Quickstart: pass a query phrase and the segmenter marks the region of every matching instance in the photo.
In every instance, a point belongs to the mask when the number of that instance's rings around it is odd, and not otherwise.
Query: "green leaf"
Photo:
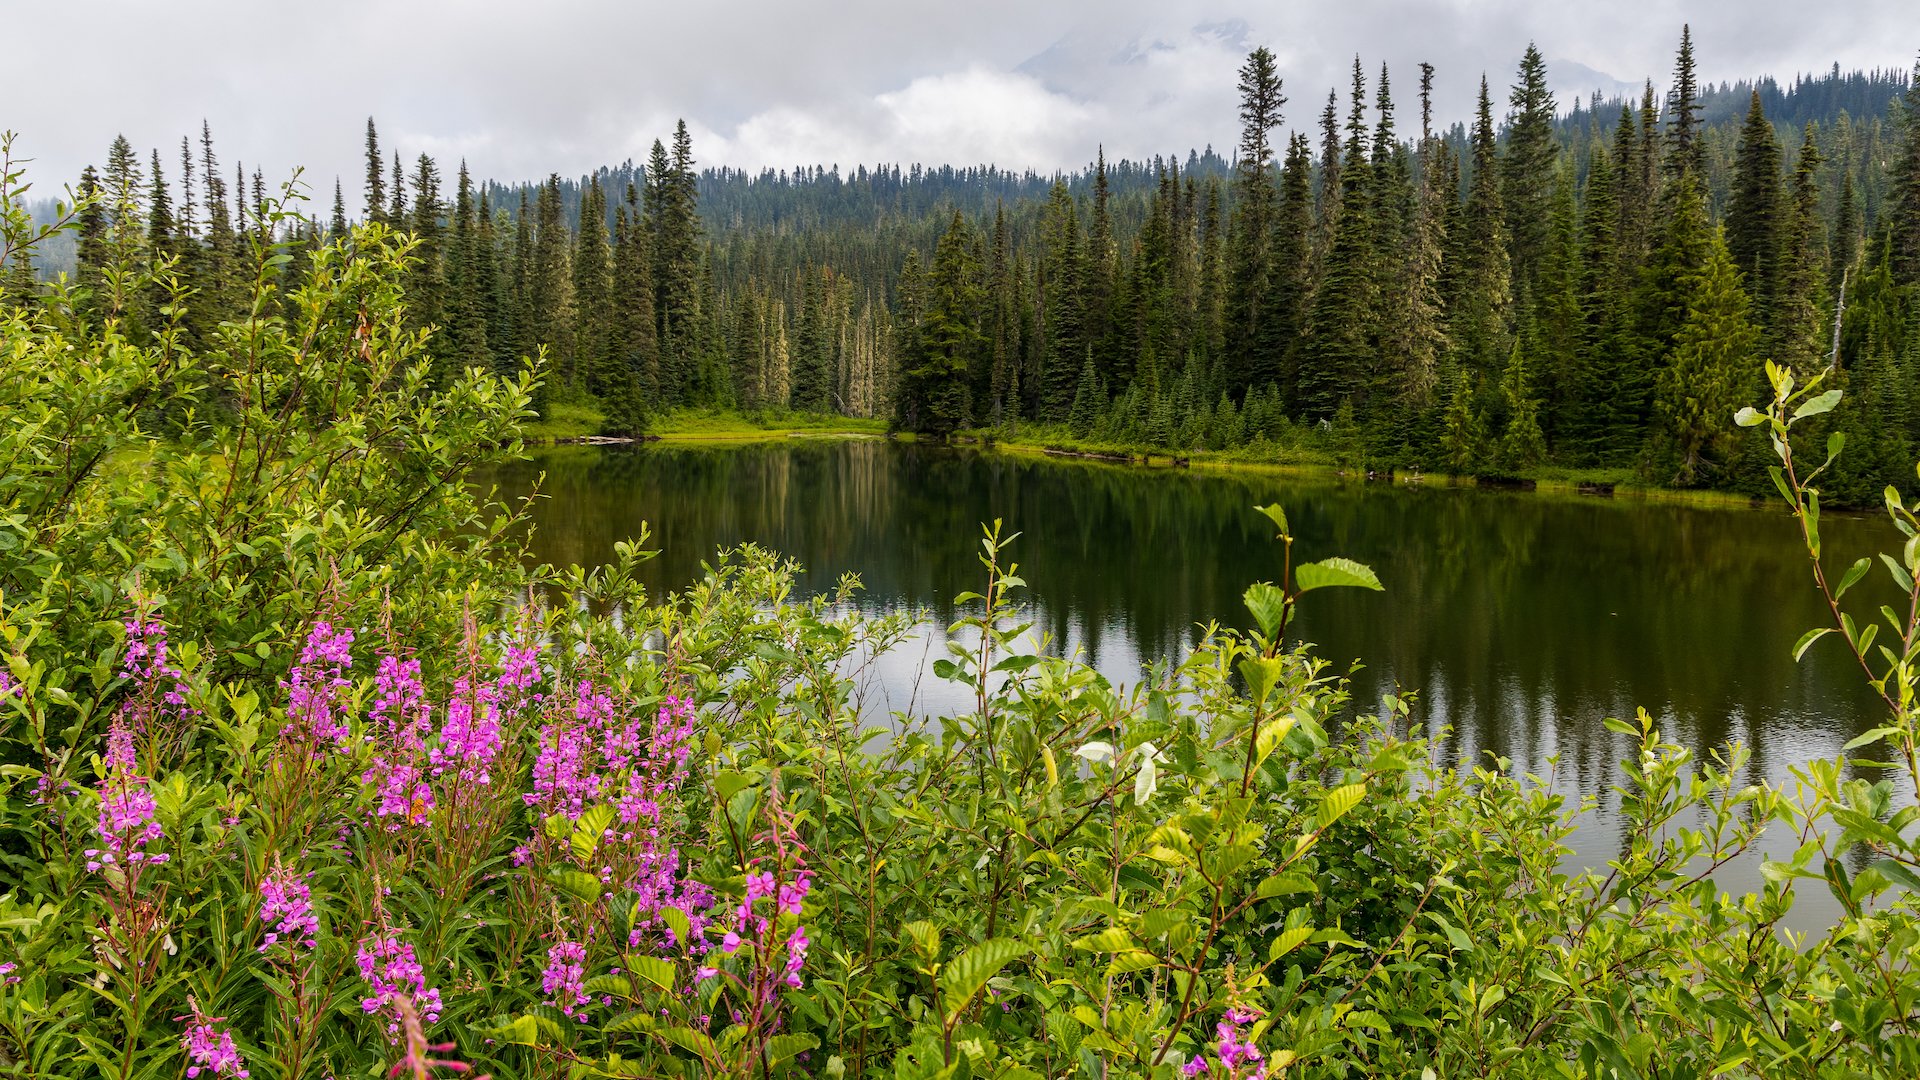
[[[1104,930],[1076,940],[1072,944],[1072,948],[1093,952],[1117,952],[1133,947],[1133,938],[1124,927],[1110,927]]]
[[[1116,954],[1107,966],[1106,973],[1109,977],[1148,969],[1157,965],[1158,959],[1154,954],[1142,949],[1129,949]]]
[[[1802,403],[1791,416],[1794,421],[1826,413],[1838,405],[1842,397],[1842,390],[1832,389]]]
[[[1255,898],[1265,899],[1283,895],[1316,891],[1316,884],[1312,876],[1296,871],[1289,871],[1270,876],[1261,882],[1255,891]]]
[[[1256,583],[1248,588],[1243,595],[1243,602],[1256,621],[1262,632],[1270,638],[1276,635],[1282,627],[1286,616],[1287,597],[1281,589],[1269,583]]]
[[[1320,812],[1320,825],[1323,829],[1331,825],[1360,802],[1364,795],[1367,785],[1363,782],[1343,786],[1328,792],[1325,797]]]
[[[566,869],[552,871],[550,876],[554,883],[564,891],[578,899],[590,904],[598,900],[602,890],[602,882],[595,876],[580,870]]]
[[[1735,415],[1735,423],[1741,427],[1754,427],[1766,422],[1766,415],[1747,405],[1738,410]]]
[[[1264,506],[1255,506],[1256,510],[1264,515],[1274,523],[1280,536],[1284,537],[1289,535],[1289,529],[1285,512],[1281,504],[1275,503]]]
[[[569,846],[576,861],[585,863],[591,860],[606,829],[614,820],[616,813],[612,806],[600,804],[586,810],[576,822],[569,841]]]
[[[1833,632],[1832,628],[1817,628],[1806,633],[1797,642],[1792,652],[1793,659],[1798,662],[1810,646],[1820,638]]]
[[[949,1024],[958,1018],[989,980],[1024,951],[1019,943],[1009,939],[991,939],[982,942],[942,967],[939,977],[943,1011]]]
[[[669,962],[658,957],[639,955],[630,955],[627,959],[630,972],[663,991],[672,991],[676,977],[675,969]]]
[[[1284,665],[1278,657],[1253,656],[1239,662],[1238,669],[1241,675],[1248,683],[1250,698],[1256,706],[1264,702],[1280,679]]]
[[[659,912],[659,917],[675,935],[675,944],[683,949],[690,944],[690,924],[687,914],[680,909],[671,905],[663,905]]]
[[[1842,578],[1835,591],[1835,599],[1840,598],[1866,575],[1871,565],[1871,560],[1867,557],[1862,557],[1851,565]]]
[[[1272,943],[1269,949],[1268,964],[1272,963],[1291,952],[1310,938],[1314,931],[1312,927],[1303,925],[1283,931]]]
[[[782,1034],[772,1037],[767,1044],[767,1056],[769,1065],[776,1065],[801,1053],[815,1049],[821,1044],[815,1036],[808,1034]]]
[[[1319,562],[1306,564],[1295,568],[1294,575],[1297,592],[1304,593],[1321,587],[1359,587],[1382,592],[1383,587],[1372,569],[1363,564],[1344,557],[1334,557]]]

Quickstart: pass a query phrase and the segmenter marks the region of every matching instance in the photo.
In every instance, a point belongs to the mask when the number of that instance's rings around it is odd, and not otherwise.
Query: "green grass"
[[[886,432],[886,421],[870,418],[853,418],[822,414],[765,412],[744,414],[730,410],[706,408],[681,408],[651,419],[648,434],[665,439],[744,439],[778,437],[800,434],[849,434],[880,435]]]
[[[537,420],[523,427],[523,437],[530,442],[555,442],[580,438],[600,434],[606,415],[593,404],[574,402],[553,402],[548,405],[545,414]]]

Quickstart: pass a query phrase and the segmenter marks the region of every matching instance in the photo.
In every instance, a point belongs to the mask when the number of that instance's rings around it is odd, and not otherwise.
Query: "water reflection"
[[[1361,661],[1354,696],[1364,702],[1397,687],[1416,692],[1415,719],[1433,733],[1451,727],[1456,760],[1510,757],[1514,770],[1542,771],[1553,754],[1568,789],[1605,797],[1628,745],[1600,722],[1645,706],[1679,742],[1704,749],[1737,737],[1753,747],[1755,771],[1780,783],[1798,761],[1832,755],[1877,718],[1872,695],[1837,647],[1819,647],[1799,666],[1787,654],[1800,634],[1823,619],[1792,521],[1782,512],[1451,488],[1346,484],[1321,478],[1140,469],[873,441],[785,440],[754,445],[560,449],[497,476],[505,493],[523,492],[545,471],[534,546],[543,560],[595,564],[647,522],[662,553],[645,571],[656,592],[688,584],[717,547],[752,540],[797,558],[818,591],[852,570],[865,582],[865,605],[931,609],[934,634],[954,617],[950,597],[980,585],[979,524],[998,517],[1023,534],[1014,546],[1038,625],[1120,682],[1137,681],[1143,660],[1178,653],[1206,620],[1244,621],[1238,597],[1249,582],[1278,577],[1280,552],[1254,503],[1284,503],[1306,560],[1342,553],[1373,565],[1387,588],[1385,594],[1331,591],[1314,595],[1298,625],[1331,661]],[[924,651],[916,647],[886,664],[874,692],[883,706],[939,711],[965,707],[921,674]],[[1890,543],[1891,529],[1876,517],[1827,521],[1829,558],[1846,561]]]

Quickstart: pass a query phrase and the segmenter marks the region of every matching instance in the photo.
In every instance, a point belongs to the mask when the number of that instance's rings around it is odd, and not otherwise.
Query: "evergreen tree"
[[[1500,462],[1508,470],[1523,471],[1539,464],[1545,459],[1547,449],[1539,418],[1540,405],[1529,369],[1529,351],[1538,347],[1538,339],[1533,332],[1517,335],[1501,385],[1501,392],[1507,413],[1507,421],[1500,445]]]
[[[903,424],[910,429],[944,437],[970,421],[968,374],[977,352],[987,344],[981,329],[983,297],[972,237],[962,214],[956,210],[938,246],[925,283],[924,311],[918,331],[917,354],[907,358],[912,366],[903,369],[900,396]]]
[[[1546,66],[1539,50],[1530,43],[1520,64],[1517,81],[1511,90],[1507,134],[1507,152],[1502,161],[1502,195],[1511,252],[1511,274],[1515,287],[1538,291],[1540,270],[1549,242],[1550,212],[1559,150],[1552,135],[1557,103],[1548,85]]]
[[[606,226],[607,210],[604,190],[597,175],[590,178],[579,213],[571,265],[573,298],[577,315],[575,327],[575,366],[588,392],[603,396],[620,385],[613,352],[612,301],[612,254]]]
[[[1039,388],[1040,419],[1056,421],[1067,419],[1076,383],[1075,377],[1087,353],[1083,331],[1083,301],[1079,276],[1083,263],[1077,210],[1064,181],[1055,184],[1043,218],[1043,250],[1039,284],[1043,292],[1043,329],[1045,348]]]
[[[1497,168],[1497,147],[1487,83],[1483,75],[1472,136],[1472,173],[1454,257],[1457,263],[1448,327],[1455,363],[1483,378],[1499,371],[1510,349],[1508,320],[1513,299],[1504,211]]]
[[[1887,230],[1890,240],[1894,273],[1898,279],[1910,284],[1920,284],[1920,62],[1917,62],[1898,114],[1898,157],[1890,169],[1891,197],[1887,215]]]
[[[383,223],[386,219],[386,185],[384,173],[384,161],[379,146],[374,119],[370,116],[367,121],[365,141],[366,171],[365,193],[366,199],[364,216],[367,223]]]
[[[1747,119],[1741,134],[1725,222],[1728,247],[1736,268],[1744,275],[1744,283],[1765,323],[1765,313],[1774,294],[1774,262],[1779,253],[1781,238],[1778,221],[1780,206],[1780,151],[1772,125],[1767,119],[1757,89],[1751,95]]]
[[[1815,370],[1823,361],[1824,313],[1827,277],[1827,255],[1817,179],[1823,157],[1815,141],[1813,124],[1807,124],[1785,206],[1767,343],[1773,361],[1806,373]]]
[[[623,205],[618,210],[612,277],[612,330],[617,379],[645,402],[655,401],[659,390],[661,374],[654,304],[653,261],[650,232],[643,218],[636,185],[629,184]],[[760,384],[755,395],[756,406],[765,396],[765,386]],[[765,311],[759,311],[755,329],[759,330]]]
[[[1365,81],[1359,58],[1355,58],[1345,155],[1341,165],[1341,210],[1334,237],[1313,302],[1302,350],[1299,377],[1299,411],[1303,417],[1315,420],[1331,418],[1342,399],[1362,389],[1373,365],[1379,296],[1374,251],[1373,187],[1365,124]]]
[[[445,344],[441,352],[443,377],[468,367],[492,368],[492,361],[484,299],[488,280],[493,274],[493,252],[482,248],[481,219],[474,201],[472,182],[464,159],[457,175],[455,199],[451,216],[451,238],[446,265],[446,317]]]
[[[1699,93],[1690,25],[1684,25],[1676,60],[1674,84],[1669,93],[1665,164],[1671,179],[1690,174],[1698,181],[1704,181],[1706,148],[1701,136]]]
[[[1662,372],[1658,390],[1659,411],[1667,454],[1674,466],[1673,482],[1683,485],[1698,483],[1729,444],[1734,410],[1748,399],[1753,388],[1758,336],[1748,319],[1749,304],[1721,229],[1709,233],[1703,267],[1686,280],[1686,318],[1676,337],[1671,364]]]
[[[1271,247],[1278,191],[1274,182],[1274,157],[1270,135],[1282,123],[1285,98],[1274,55],[1264,47],[1254,50],[1239,70],[1241,136],[1236,161],[1236,215],[1230,227],[1229,284],[1226,348],[1237,368],[1230,377],[1237,384],[1270,380],[1279,373],[1281,358],[1273,353],[1274,341],[1261,335],[1274,277]]]

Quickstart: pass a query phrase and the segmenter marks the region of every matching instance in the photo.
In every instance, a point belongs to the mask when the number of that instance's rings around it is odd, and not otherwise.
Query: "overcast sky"
[[[1546,55],[1563,106],[1605,80],[1666,82],[1682,22],[1692,22],[1701,76],[1712,81],[1859,66],[1910,67],[1920,44],[1914,0],[1764,0],[1564,4],[1524,0],[1346,0],[1222,3],[1205,0],[969,0],[845,0],[832,4],[771,0],[668,4],[657,0],[330,0],[314,4],[277,0],[0,0],[7,30],[0,127],[18,130],[44,194],[99,160],[117,132],[175,162],[180,138],[209,121],[225,168],[239,159],[281,178],[298,162],[328,199],[336,173],[358,209],[364,119],[376,117],[385,148],[434,155],[450,176],[463,156],[477,175],[510,181],[638,160],[684,116],[700,162],[748,167],[891,162],[980,163],[1049,171],[1087,163],[1102,142],[1110,158],[1176,154],[1211,144],[1226,153],[1236,138],[1235,68],[1255,45],[1275,51],[1290,99],[1288,123],[1312,126],[1330,86],[1344,86],[1356,51],[1371,74],[1389,63],[1403,125],[1417,124],[1417,63],[1435,63],[1440,118],[1464,119],[1483,70],[1500,98],[1529,39]]]

